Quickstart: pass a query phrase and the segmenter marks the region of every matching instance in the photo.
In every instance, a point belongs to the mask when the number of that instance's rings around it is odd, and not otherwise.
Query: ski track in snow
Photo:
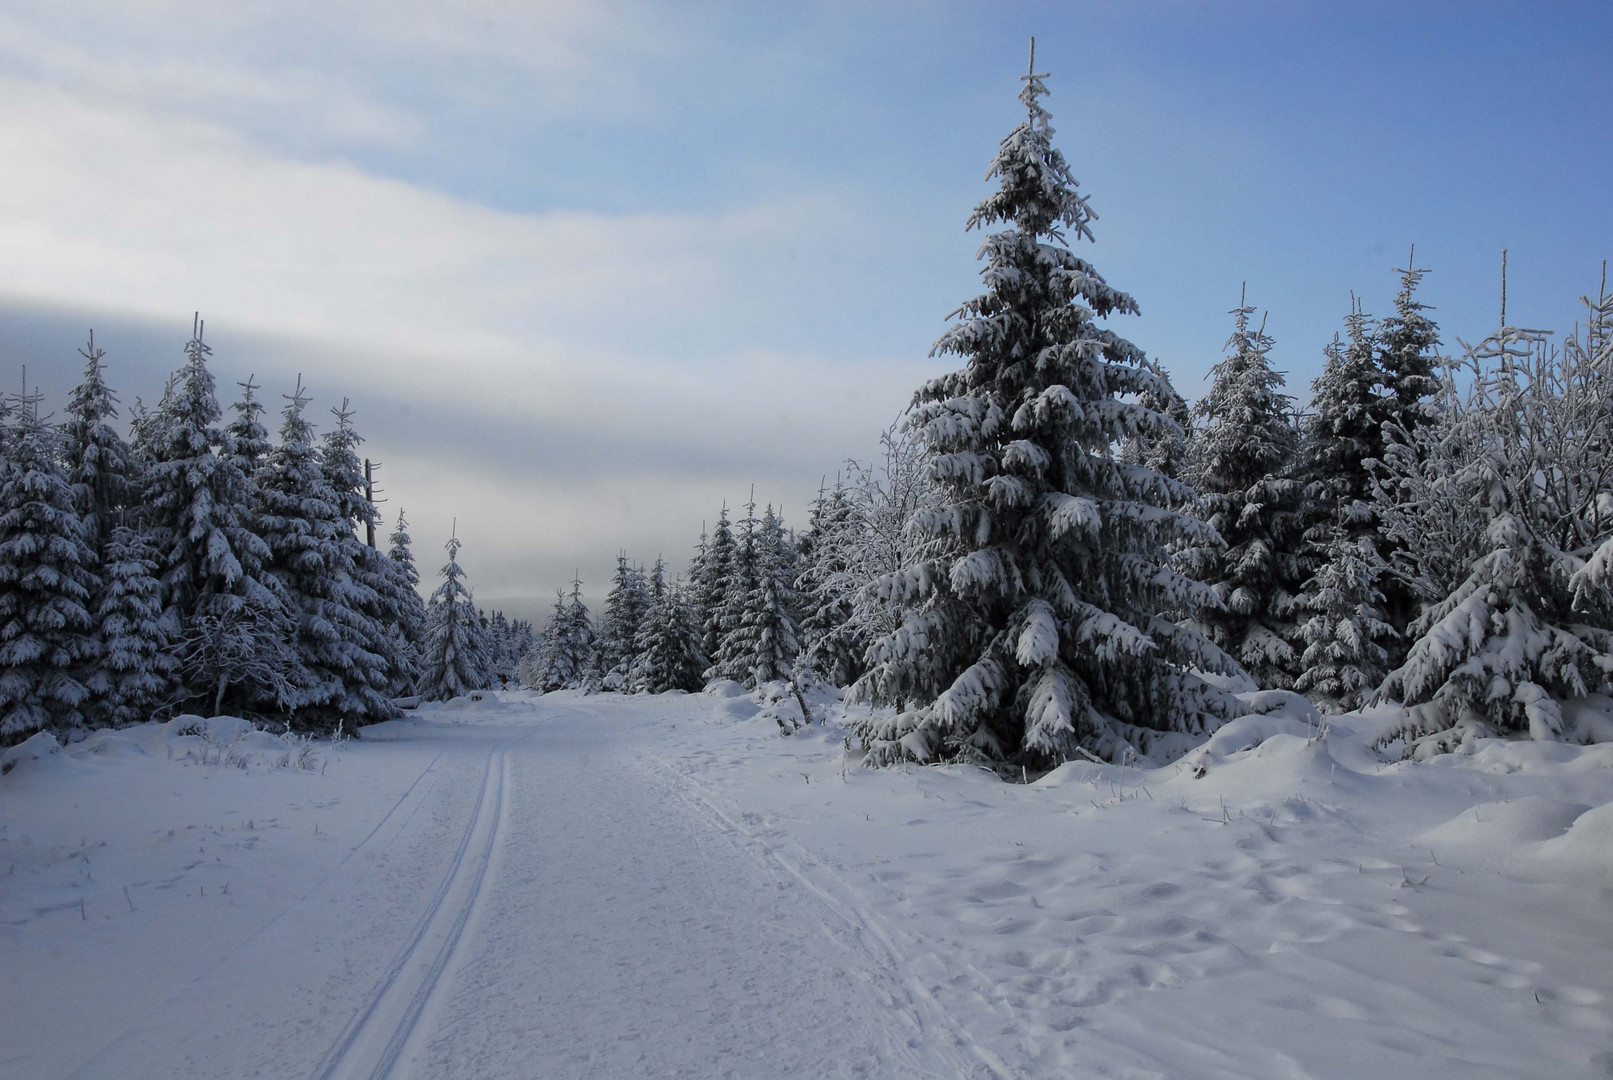
[[[422,1017],[428,1010],[480,900],[487,873],[503,829],[507,802],[508,746],[488,756],[475,809],[446,875],[408,940],[315,1075],[321,1080],[360,1077],[381,1080],[394,1076],[394,1067],[418,1035]]]

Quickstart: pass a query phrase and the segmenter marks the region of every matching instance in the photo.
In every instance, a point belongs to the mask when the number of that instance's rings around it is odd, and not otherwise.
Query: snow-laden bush
[[[1462,364],[1446,368],[1438,418],[1387,449],[1377,507],[1386,533],[1403,548],[1399,569],[1431,602],[1410,630],[1415,639],[1405,663],[1389,675],[1377,695],[1415,706],[1406,724],[1385,733],[1384,742],[1405,736],[1414,754],[1418,737],[1448,742],[1454,728],[1479,723],[1545,740],[1580,737],[1564,717],[1563,704],[1603,688],[1613,671],[1613,447],[1613,300],[1604,293],[1590,307],[1589,329],[1555,349],[1544,333],[1506,325],[1479,344],[1465,347]]]

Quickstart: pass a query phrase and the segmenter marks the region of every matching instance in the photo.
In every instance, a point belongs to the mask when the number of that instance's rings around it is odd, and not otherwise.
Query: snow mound
[[[1529,796],[1517,800],[1477,804],[1446,822],[1421,834],[1418,840],[1437,850],[1451,849],[1459,852],[1490,853],[1512,850],[1558,837],[1589,809],[1584,805],[1541,796]]]
[[[149,753],[136,738],[122,732],[111,729],[101,729],[91,733],[80,743],[73,748],[77,755],[88,754],[106,758],[131,757],[149,757]]]
[[[1288,735],[1306,738],[1315,733],[1317,725],[1294,717],[1287,712],[1269,712],[1239,717],[1222,726],[1192,757],[1224,757],[1256,748],[1269,739],[1279,735]]]
[[[62,748],[53,734],[41,731],[0,755],[0,775],[25,775],[47,767],[55,761],[61,760]]]
[[[1613,802],[1586,811],[1578,816],[1563,835],[1548,840],[1540,846],[1542,855],[1573,870],[1603,876],[1613,874]]]

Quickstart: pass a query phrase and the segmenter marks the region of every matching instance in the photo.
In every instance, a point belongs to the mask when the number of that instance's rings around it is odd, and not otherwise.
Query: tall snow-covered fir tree
[[[1501,329],[1464,353],[1473,384],[1463,399],[1450,392],[1445,409],[1416,433],[1417,452],[1405,454],[1391,477],[1404,500],[1381,507],[1388,532],[1411,550],[1451,518],[1443,503],[1464,514],[1477,507],[1485,524],[1463,578],[1412,624],[1413,643],[1403,664],[1389,675],[1377,695],[1414,706],[1404,727],[1383,733],[1384,740],[1405,736],[1409,753],[1436,753],[1469,736],[1495,729],[1525,732],[1535,739],[1574,738],[1561,704],[1607,688],[1613,668],[1613,586],[1606,569],[1613,552],[1613,464],[1607,434],[1613,430],[1613,303],[1604,292],[1592,303],[1589,334],[1554,350],[1543,332],[1521,329],[1506,322],[1504,263]]]
[[[705,674],[707,682],[724,679],[747,683],[752,679],[754,650],[744,631],[745,615],[759,584],[758,575],[759,552],[758,537],[759,520],[756,516],[753,493],[728,560],[723,594],[713,617],[717,628],[715,650],[710,653],[712,664]]]
[[[140,442],[148,447],[151,460],[144,476],[142,517],[155,547],[163,593],[165,631],[175,640],[194,634],[191,622],[204,618],[207,635],[239,637],[239,642],[212,641],[200,655],[242,656],[263,650],[263,641],[289,642],[292,628],[278,594],[277,584],[265,569],[270,553],[262,539],[253,532],[246,509],[256,502],[251,479],[240,470],[226,433],[218,426],[221,414],[199,319],[186,348],[187,363],[173,376],[158,408],[144,420]],[[242,707],[283,708],[284,687],[276,682],[231,680],[226,685]],[[192,685],[196,693],[216,702],[213,671]]]
[[[331,731],[344,722],[348,728],[393,715],[390,705],[371,688],[372,681],[384,682],[384,661],[369,649],[371,632],[362,607],[374,597],[355,580],[355,566],[340,537],[350,531],[323,469],[311,426],[304,415],[307,399],[300,382],[284,410],[279,442],[263,461],[256,478],[260,505],[259,527],[270,550],[270,571],[281,584],[280,594],[295,625],[296,653],[302,669],[302,693],[293,708],[296,726]]]
[[[1392,424],[1398,430],[1410,433],[1432,416],[1431,400],[1439,391],[1440,342],[1437,326],[1424,312],[1432,309],[1415,299],[1415,292],[1427,270],[1415,268],[1414,247],[1406,268],[1400,271],[1401,286],[1395,300],[1395,313],[1382,321],[1376,336],[1377,365],[1383,373],[1384,395],[1378,411],[1380,422]]]
[[[1217,600],[1201,606],[1194,619],[1222,649],[1234,656],[1262,687],[1291,688],[1300,663],[1297,599],[1307,575],[1302,552],[1303,485],[1293,476],[1299,440],[1291,419],[1290,398],[1281,392],[1284,377],[1270,366],[1271,337],[1248,321],[1254,309],[1241,302],[1233,312],[1236,327],[1227,344],[1229,355],[1214,367],[1212,388],[1194,409],[1202,422],[1195,443],[1194,477],[1200,493],[1200,513],[1224,543],[1201,543],[1183,550],[1180,561],[1189,575],[1212,584]]]
[[[92,703],[87,683],[100,652],[89,605],[100,584],[95,572],[95,554],[87,543],[61,459],[61,432],[38,417],[38,397],[25,395],[10,408],[0,460],[0,742],[9,742],[42,728],[62,730],[85,726]]]
[[[138,489],[138,466],[132,450],[112,424],[118,415],[117,398],[105,382],[103,360],[106,352],[95,345],[92,331],[88,344],[79,351],[86,361],[83,379],[70,395],[63,425],[64,464],[83,538],[99,562],[112,531],[123,522],[123,514]]]
[[[1313,384],[1312,409],[1304,427],[1304,472],[1306,480],[1306,545],[1314,571],[1299,597],[1300,635],[1305,644],[1295,688],[1330,709],[1353,710],[1380,684],[1388,669],[1387,643],[1397,636],[1387,622],[1381,580],[1385,567],[1377,549],[1378,537],[1366,462],[1378,453],[1382,376],[1368,319],[1355,302],[1346,321],[1349,343],[1337,339],[1327,348],[1324,370]]]
[[[1346,319],[1348,341],[1335,340],[1325,351],[1326,358],[1322,374],[1313,382],[1310,412],[1303,423],[1302,470],[1306,484],[1306,502],[1317,523],[1330,528],[1335,521],[1349,524],[1353,533],[1373,532],[1370,481],[1366,461],[1381,454],[1380,414],[1383,403],[1383,373],[1377,362],[1377,351],[1369,317],[1352,300],[1352,313]]]
[[[428,629],[419,688],[420,695],[428,700],[445,701],[483,688],[488,666],[482,647],[479,617],[457,560],[460,543],[455,536],[447,544],[448,559],[439,573],[443,583],[433,593],[428,606]]]
[[[837,686],[847,686],[863,673],[867,641],[854,621],[856,593],[864,583],[854,579],[852,572],[857,547],[862,538],[862,522],[855,513],[843,481],[839,477],[827,496],[821,489],[813,505],[794,587],[801,607],[799,634],[804,667]]]
[[[643,569],[632,566],[623,551],[619,556],[611,590],[607,597],[596,641],[598,669],[606,689],[626,689],[627,678],[637,654],[636,639],[649,602]]]
[[[319,459],[324,481],[330,491],[337,517],[336,541],[344,564],[349,567],[353,586],[350,596],[355,644],[362,650],[361,661],[347,680],[342,708],[355,725],[376,722],[399,715],[390,701],[391,687],[400,680],[400,658],[395,651],[393,629],[420,600],[412,585],[406,585],[395,564],[362,537],[372,534],[378,518],[358,451],[361,438],[354,427],[348,400],[344,398],[340,406],[330,409],[335,422],[321,437]]]
[[[789,677],[799,649],[797,621],[794,611],[795,553],[782,521],[768,504],[759,527],[757,583],[744,614],[741,628],[752,649],[751,679],[759,684]]]
[[[686,603],[675,586],[666,582],[664,562],[658,558],[651,575],[648,588],[649,605],[638,631],[636,642],[636,657],[627,683],[631,691],[655,694],[674,690],[695,691],[700,690],[705,662],[699,651],[699,628],[690,605]]]
[[[1436,400],[1442,391],[1439,375],[1442,363],[1437,325],[1424,313],[1430,309],[1415,299],[1415,292],[1426,271],[1415,267],[1414,247],[1405,269],[1400,271],[1400,289],[1395,300],[1395,313],[1382,321],[1377,337],[1377,360],[1385,386],[1377,410],[1378,427],[1372,456],[1382,462],[1392,444],[1401,456],[1415,450],[1417,430],[1437,417]],[[1406,547],[1380,538],[1379,552],[1390,569],[1383,579],[1386,619],[1402,635],[1417,614],[1423,599],[1417,586],[1418,572]],[[1403,661],[1408,640],[1402,636],[1388,644],[1392,663]],[[1393,473],[1380,464],[1374,468],[1374,482],[1387,481]]]
[[[580,578],[574,578],[569,596],[562,590],[557,590],[555,608],[545,635],[537,672],[537,688],[545,692],[566,689],[589,689],[597,683],[598,675],[594,662],[597,654],[594,629],[588,608],[582,599]]]
[[[723,638],[722,609],[733,567],[736,545],[729,522],[727,507],[723,505],[708,543],[703,540],[689,575],[695,611],[701,627],[700,651],[710,665],[715,663]]]
[[[1170,756],[1217,726],[1226,713],[1224,696],[1195,673],[1236,667],[1214,644],[1162,614],[1216,603],[1212,591],[1171,569],[1165,551],[1175,543],[1215,541],[1212,528],[1173,507],[1192,498],[1185,486],[1139,464],[1118,461],[1114,448],[1127,438],[1172,430],[1170,419],[1136,400],[1166,390],[1137,347],[1098,323],[1109,315],[1136,313],[1137,305],[1067,247],[1066,233],[1090,241],[1093,214],[1052,137],[1044,76],[1031,71],[1020,96],[1029,116],[1004,139],[988,175],[1001,183],[968,220],[969,229],[1005,225],[982,242],[984,293],[964,303],[933,352],[963,357],[966,366],[919,389],[910,420],[928,444],[931,474],[944,491],[944,505],[917,515],[909,528],[939,543],[923,560],[878,582],[882,595],[910,610],[901,627],[869,650],[873,668],[853,689],[895,713],[878,710],[857,728],[873,762],[959,758],[1047,767],[1083,751],[1119,761],[1135,751]]]
[[[391,692],[396,695],[411,693],[420,673],[422,651],[426,637],[426,607],[418,591],[420,577],[412,552],[412,544],[404,511],[400,508],[393,532],[389,536],[387,557],[392,564],[392,576],[400,587],[398,618],[390,627],[395,663]]]
[[[231,407],[233,416],[225,429],[228,445],[235,464],[245,476],[254,477],[273,447],[262,419],[265,408],[256,398],[256,392],[259,388],[250,375],[245,382],[238,384],[241,388],[241,396]]]

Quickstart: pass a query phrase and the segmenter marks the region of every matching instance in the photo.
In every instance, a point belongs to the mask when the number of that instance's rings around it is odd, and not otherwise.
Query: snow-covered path
[[[695,813],[678,790],[647,769],[629,721],[575,709],[549,718],[542,733],[510,756],[510,798],[491,891],[473,943],[415,1062],[417,1075],[479,1077],[956,1076],[968,1067],[960,1056],[949,1060],[923,1038],[922,1018],[892,1007],[891,976],[798,884],[771,875]]]
[[[32,1077],[542,1077],[968,1076],[975,1063],[949,1039],[931,1038],[934,1023],[847,925],[834,925],[810,890],[769,870],[724,836],[645,757],[631,721],[584,708],[510,702],[463,723],[403,722],[372,732],[343,765],[362,758],[373,772],[374,799],[349,793],[347,812],[328,802],[325,828],[357,841],[325,870],[280,866],[286,876],[312,878],[283,903],[243,904],[211,928],[240,942],[212,956],[195,957],[166,984],[161,944],[109,935],[105,954],[80,960],[117,978],[143,968],[143,1001],[83,1019],[70,1042],[28,1057],[0,1055]],[[235,896],[251,889],[251,874],[236,874]],[[160,940],[178,927],[147,927]]]

